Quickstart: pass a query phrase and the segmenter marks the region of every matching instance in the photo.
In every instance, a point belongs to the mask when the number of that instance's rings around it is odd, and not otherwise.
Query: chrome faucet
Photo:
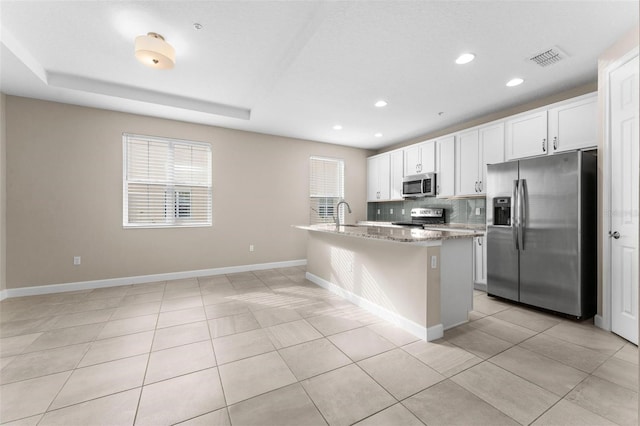
[[[347,205],[346,206],[348,210],[348,213],[352,213],[352,211],[348,203],[343,199],[337,203],[336,208],[337,217],[336,218],[336,227],[340,227],[340,223],[339,208],[341,204]]]

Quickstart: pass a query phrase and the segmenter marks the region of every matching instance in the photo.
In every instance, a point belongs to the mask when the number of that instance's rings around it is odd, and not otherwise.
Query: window
[[[339,159],[335,159],[316,157],[310,157],[310,223],[333,223],[336,219],[336,206],[339,201],[344,198],[344,161]],[[344,224],[344,209],[340,209],[340,221]]]
[[[212,226],[211,156],[211,144],[128,134],[123,134],[123,227],[169,227],[192,226]]]

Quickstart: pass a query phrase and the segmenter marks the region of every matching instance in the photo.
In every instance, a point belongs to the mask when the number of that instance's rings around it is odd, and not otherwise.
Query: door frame
[[[612,169],[611,160],[611,126],[610,115],[611,111],[610,88],[610,77],[612,72],[640,54],[640,47],[635,47],[605,68],[604,73],[605,94],[604,105],[605,109],[604,124],[604,137],[602,153],[598,154],[603,156],[603,183],[602,187],[603,195],[602,200],[603,204],[602,209],[602,228],[601,232],[602,244],[602,311],[601,315],[596,315],[594,321],[595,325],[610,332],[611,330],[612,319],[611,248],[611,241],[609,235],[611,227],[611,188],[612,180],[611,173]]]

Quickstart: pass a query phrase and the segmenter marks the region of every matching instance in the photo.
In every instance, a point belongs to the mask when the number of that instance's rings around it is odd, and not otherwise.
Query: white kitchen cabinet
[[[479,133],[478,128],[458,134],[457,142],[457,148],[456,169],[457,173],[456,188],[455,194],[460,196],[469,195],[478,195],[478,191],[480,155],[479,140]]]
[[[500,163],[505,161],[504,150],[505,130],[504,123],[499,123],[479,128],[479,151],[481,151],[479,181],[479,193],[486,193],[487,171],[487,165]]]
[[[549,148],[547,137],[547,110],[542,110],[536,112],[517,116],[506,121],[506,127],[505,148],[507,160],[517,159],[536,156],[547,155]]]
[[[389,200],[390,194],[390,156],[387,152],[367,159],[367,201],[371,202],[380,201],[385,201]]]
[[[487,251],[485,241],[486,241],[484,236],[474,237],[474,288],[482,290],[486,290],[487,276]]]
[[[436,141],[436,195],[439,197],[450,197],[455,195],[455,137],[454,135],[441,138]]]
[[[425,142],[409,146],[404,149],[404,175],[406,176],[418,174],[435,172],[435,140]]]
[[[404,155],[402,150],[397,150],[389,153],[390,157],[390,193],[389,200],[403,200],[402,193],[402,188],[404,173]]]
[[[487,164],[499,163],[504,161],[504,123],[498,123],[459,133],[456,154],[456,196],[481,195],[486,192],[486,174]]]
[[[577,101],[561,105],[548,110],[549,127],[548,132],[548,139],[550,142],[550,153],[597,147],[597,96],[593,95],[589,95]]]

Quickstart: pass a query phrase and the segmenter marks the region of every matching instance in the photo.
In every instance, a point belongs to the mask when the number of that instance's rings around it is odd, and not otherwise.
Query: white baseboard
[[[610,329],[605,322],[603,317],[600,315],[595,315],[594,318],[594,324],[595,326],[608,331],[612,331]]]
[[[307,263],[306,259],[297,260],[227,267],[167,273],[139,276],[108,279],[77,282],[18,288],[2,290],[0,293],[0,300],[7,298],[84,290],[154,282],[199,277],[254,271],[261,270],[299,266],[303,266]]]
[[[400,315],[348,291],[341,287],[311,273],[307,272],[305,277],[310,281],[336,294],[382,318],[398,326],[413,335],[423,340],[432,341],[443,337],[443,328],[442,324],[427,328],[420,325]]]

